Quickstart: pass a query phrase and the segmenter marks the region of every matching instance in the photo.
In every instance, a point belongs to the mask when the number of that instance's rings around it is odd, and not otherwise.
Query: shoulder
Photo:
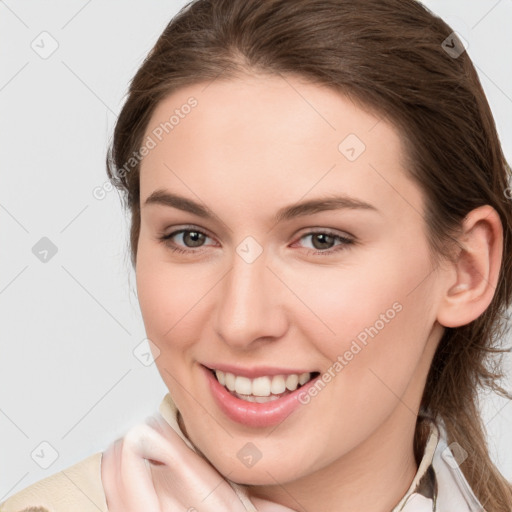
[[[9,498],[0,504],[0,512],[108,512],[101,477],[101,466],[102,452],[98,452],[61,471],[32,484]]]

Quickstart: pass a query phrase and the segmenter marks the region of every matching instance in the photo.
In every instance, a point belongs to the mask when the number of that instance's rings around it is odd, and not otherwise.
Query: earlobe
[[[497,285],[502,258],[503,242],[503,233],[501,221],[496,210],[489,205],[485,205],[471,211],[466,217],[464,221],[459,241],[461,248],[456,259],[452,265],[442,299],[439,306],[437,319],[440,324],[446,327],[457,327],[468,324],[477,318],[486,310],[493,298]]]

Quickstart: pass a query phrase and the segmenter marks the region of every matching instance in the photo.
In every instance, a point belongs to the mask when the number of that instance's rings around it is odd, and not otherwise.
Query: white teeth
[[[235,391],[235,375],[234,375],[230,373],[225,373],[225,386],[231,391]]]
[[[249,402],[255,402],[256,397],[252,395],[244,394],[240,394],[237,392],[236,391],[235,396]]]
[[[274,377],[273,378],[271,382],[271,390],[272,394],[279,394],[283,393],[286,389],[285,381],[283,376],[279,375]]]
[[[259,397],[266,397],[270,395],[270,389],[271,387],[269,381],[270,381],[269,377],[259,377],[252,380],[252,394]]]
[[[292,374],[287,376],[286,381],[286,388],[291,391],[293,391],[297,388],[299,381],[299,376],[295,374]]]
[[[221,385],[225,386],[225,377],[224,372],[220,371],[221,370],[216,370],[216,375],[217,379]]]
[[[272,396],[268,397],[258,396],[254,396],[254,401],[258,403],[263,403],[277,399],[279,397],[274,397]]]
[[[266,397],[255,396],[253,395],[239,394],[235,392],[235,396],[245,401],[251,402],[264,403],[272,401],[277,400],[281,397],[273,395]]]
[[[264,403],[276,400],[280,399],[279,398],[278,396],[270,395],[272,396],[264,397],[260,397],[256,396],[254,397],[254,401],[258,403]]]
[[[249,378],[241,376],[236,376],[235,383],[235,391],[239,394],[251,395],[252,389],[251,381]]]
[[[311,376],[310,373],[304,373],[299,376],[299,384],[302,385],[309,381]]]
[[[248,401],[262,403],[278,398],[270,395],[279,395],[289,391],[295,391],[299,385],[303,385],[311,379],[311,373],[293,374],[288,375],[264,376],[252,379],[242,376],[237,376],[231,373],[219,370],[215,370],[215,374],[219,383],[238,396]]]

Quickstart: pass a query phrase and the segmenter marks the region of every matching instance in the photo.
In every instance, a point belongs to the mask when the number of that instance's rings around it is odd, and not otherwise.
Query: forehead
[[[421,196],[416,184],[409,180],[402,164],[403,150],[400,135],[394,127],[375,113],[365,110],[337,91],[290,76],[248,76],[244,78],[197,84],[177,90],[159,102],[146,129],[145,140],[152,139],[156,145],[144,158],[141,165],[141,200],[158,187],[178,188],[184,192],[192,186],[204,195],[212,195],[221,183],[226,191],[232,191],[236,184],[242,196],[244,189],[255,193],[268,190],[268,202],[273,196],[279,202],[279,191],[285,191],[291,199],[298,199],[309,191],[325,192],[335,189],[371,199],[382,206],[387,201],[396,211],[398,195],[421,204]]]
[[[201,137],[205,140],[222,136],[227,144],[232,137],[239,141],[244,136],[253,140],[265,142],[265,146],[278,146],[284,143],[301,143],[306,146],[322,144],[322,146],[337,148],[337,144],[348,132],[370,141],[369,133],[377,124],[381,124],[379,137],[385,132],[389,142],[399,144],[399,136],[390,125],[382,122],[378,114],[363,110],[350,99],[329,87],[309,82],[297,77],[288,76],[249,75],[231,80],[215,80],[211,82],[192,85],[173,92],[158,103],[147,127],[146,135],[159,128],[163,129],[162,137],[172,139],[177,146],[181,136],[190,136],[192,129],[197,138]],[[188,108],[193,101],[196,106]],[[172,137],[165,136],[172,133]]]

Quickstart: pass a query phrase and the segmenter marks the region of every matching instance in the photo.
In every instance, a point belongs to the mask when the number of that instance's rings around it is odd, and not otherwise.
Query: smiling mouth
[[[251,379],[247,377],[208,368],[208,369],[215,377],[218,382],[234,396],[244,401],[251,402],[264,403],[279,399],[299,389],[308,382],[319,375],[319,372],[309,372],[298,374],[279,375],[269,376],[262,376]]]

